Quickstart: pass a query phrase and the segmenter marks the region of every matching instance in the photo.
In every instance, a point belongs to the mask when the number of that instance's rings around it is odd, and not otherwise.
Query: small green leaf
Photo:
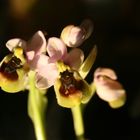
[[[82,78],[85,79],[85,78],[91,69],[93,64],[94,64],[96,57],[97,53],[97,49],[96,45],[95,45],[88,56],[87,57],[86,59],[81,66],[79,70],[79,72]]]

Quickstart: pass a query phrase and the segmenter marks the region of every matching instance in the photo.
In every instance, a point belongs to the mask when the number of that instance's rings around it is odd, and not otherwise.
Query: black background
[[[92,81],[92,77],[94,70],[98,67],[108,67],[114,69],[118,75],[118,79],[124,86],[127,92],[127,100],[125,105],[121,108],[115,110],[110,108],[107,103],[98,98],[96,95],[90,101],[84,113],[85,133],[86,137],[91,140],[99,140],[103,139],[114,140],[122,139],[129,140],[133,140],[140,139],[140,81],[139,83],[140,75],[140,2],[135,0],[58,0],[39,0],[35,3],[30,11],[26,15],[22,16],[18,12],[14,15],[11,11],[9,1],[1,0],[0,3],[0,61],[8,52],[5,46],[7,40],[15,37],[19,37],[27,40],[39,29],[47,32],[49,36],[59,36],[62,29],[69,24],[79,24],[83,19],[88,18],[92,19],[94,26],[94,31],[91,37],[81,46],[85,53],[87,55],[94,44],[97,44],[98,49],[98,53],[96,61],[90,73],[87,78],[88,83]],[[35,140],[33,127],[27,113],[27,103],[28,91],[23,92],[16,94],[11,94],[0,91],[0,140]],[[47,94],[49,100],[48,109],[46,113],[48,140],[75,140],[75,135],[74,135],[72,118],[70,110],[61,107],[57,105],[55,95],[52,87]]]

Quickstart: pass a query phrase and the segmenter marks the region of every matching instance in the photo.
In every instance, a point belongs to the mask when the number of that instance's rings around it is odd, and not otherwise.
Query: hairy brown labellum
[[[10,80],[17,80],[18,79],[18,75],[16,71],[16,70],[21,68],[24,66],[21,64],[21,60],[15,56],[14,56],[7,62],[3,62],[0,68],[0,72],[7,78]]]
[[[65,71],[61,73],[60,72],[61,77],[60,80],[62,84],[59,91],[60,91],[61,95],[66,96],[70,96],[68,95],[74,94],[78,91],[80,91],[82,87],[82,80],[79,80],[75,79],[74,74],[73,76],[73,72],[70,72],[67,70]]]

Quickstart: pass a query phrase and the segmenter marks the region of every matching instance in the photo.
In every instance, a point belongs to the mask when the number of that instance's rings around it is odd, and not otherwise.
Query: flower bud
[[[87,19],[85,19],[81,24],[80,26],[69,25],[64,28],[61,33],[61,38],[68,47],[77,47],[81,45],[85,40],[89,38],[93,31],[93,22],[92,24],[91,20]]]
[[[81,28],[77,26],[71,25],[66,26],[62,31],[61,34],[61,38],[68,47],[77,47],[81,45],[85,39],[85,31]]]

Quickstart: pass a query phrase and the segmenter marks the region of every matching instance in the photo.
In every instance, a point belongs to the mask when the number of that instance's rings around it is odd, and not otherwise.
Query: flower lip
[[[22,68],[24,66],[21,64],[21,60],[15,56],[14,55],[6,65],[5,69],[4,69],[6,73],[12,73],[16,71],[16,69]]]
[[[17,72],[15,71],[11,73],[6,72],[5,69],[7,67],[7,63],[4,62],[0,68],[0,72],[5,78],[10,80],[13,81],[17,80],[18,78]]]
[[[5,77],[10,80],[17,80],[18,79],[18,75],[16,71],[16,70],[21,68],[24,66],[21,64],[21,60],[15,56],[12,56],[10,60],[7,62],[3,62],[0,68],[0,73]]]
[[[60,91],[61,95],[64,96],[69,96],[76,93],[81,90],[82,84],[82,80],[79,80],[75,79],[74,74],[73,72],[67,70],[65,71],[60,73],[60,80],[62,84],[59,91]]]

